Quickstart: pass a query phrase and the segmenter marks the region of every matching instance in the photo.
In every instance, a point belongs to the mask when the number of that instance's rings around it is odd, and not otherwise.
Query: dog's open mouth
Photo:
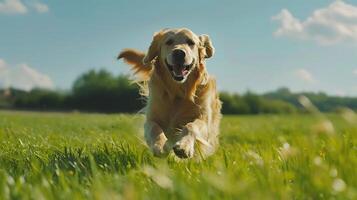
[[[192,63],[188,65],[176,66],[178,65],[170,65],[165,59],[165,62],[174,80],[181,82],[182,81],[187,77],[191,70],[194,63],[194,61],[192,61]]]

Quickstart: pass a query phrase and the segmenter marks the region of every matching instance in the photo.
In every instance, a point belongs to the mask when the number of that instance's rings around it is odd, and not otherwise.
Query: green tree
[[[120,75],[116,77],[109,72],[105,70],[100,70],[98,71],[92,70],[82,75],[75,81],[72,89],[73,93],[68,101],[71,106],[76,109],[92,111],[111,112],[134,112],[140,110],[143,106],[143,102],[136,85],[130,83],[130,81],[127,76]]]

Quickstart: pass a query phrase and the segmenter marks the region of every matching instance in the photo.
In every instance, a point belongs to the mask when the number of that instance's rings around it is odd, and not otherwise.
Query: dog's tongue
[[[176,69],[173,70],[175,75],[178,76],[183,76],[187,75],[188,71],[187,69],[183,69],[179,70],[181,69],[177,70],[178,69],[174,70]]]
[[[181,72],[184,77],[188,72],[189,71],[185,69],[184,68]]]

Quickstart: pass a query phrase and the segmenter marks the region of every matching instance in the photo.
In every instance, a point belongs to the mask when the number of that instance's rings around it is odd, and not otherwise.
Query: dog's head
[[[147,64],[151,62],[155,59],[159,59],[161,65],[165,66],[165,70],[170,73],[172,77],[176,82],[183,83],[194,69],[198,66],[203,59],[211,57],[214,53],[214,49],[208,35],[204,35],[198,36],[188,29],[183,28],[181,29],[166,29],[162,30],[154,35],[153,40],[146,55],[143,60],[143,64]]]

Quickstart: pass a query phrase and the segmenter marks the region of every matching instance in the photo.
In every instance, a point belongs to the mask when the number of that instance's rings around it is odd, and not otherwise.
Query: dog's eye
[[[195,45],[195,42],[193,40],[189,39],[187,40],[187,44],[191,46]]]
[[[167,40],[165,44],[168,45],[172,45],[173,44],[173,40],[172,39],[168,39],[170,40]]]

